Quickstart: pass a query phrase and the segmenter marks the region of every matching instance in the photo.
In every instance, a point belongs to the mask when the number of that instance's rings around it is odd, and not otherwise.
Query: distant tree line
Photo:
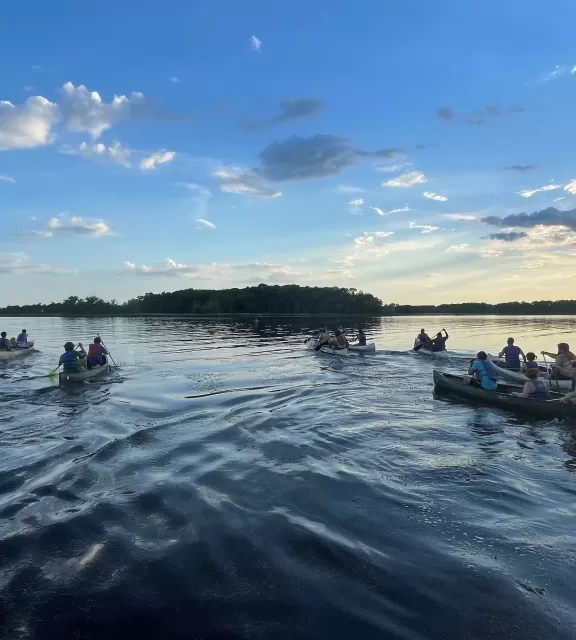
[[[559,300],[553,301],[513,302],[491,304],[479,302],[473,302],[453,304],[429,305],[404,305],[392,304],[383,306],[383,313],[399,315],[424,314],[465,314],[488,315],[576,315],[576,300]]]
[[[323,287],[302,287],[297,285],[271,286],[262,284],[253,287],[216,290],[188,289],[172,292],[148,293],[119,304],[116,300],[106,301],[95,296],[90,296],[83,299],[73,295],[59,303],[24,305],[11,305],[0,309],[0,315],[87,315],[96,314],[109,315],[165,313],[170,314],[216,314],[220,313],[235,314],[354,314],[381,315],[383,306],[381,299],[353,288]]]

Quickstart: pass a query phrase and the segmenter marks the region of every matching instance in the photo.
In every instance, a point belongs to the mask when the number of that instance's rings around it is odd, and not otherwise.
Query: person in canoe
[[[326,345],[330,345],[332,339],[327,329],[322,327],[317,338],[317,343],[315,349],[318,352],[322,346]]]
[[[498,373],[494,364],[488,360],[486,352],[481,351],[477,353],[477,358],[471,362],[468,374],[473,376],[471,383],[479,384],[484,390],[495,391],[497,388],[497,379]]]
[[[572,391],[572,392],[566,394],[558,401],[564,404],[569,404],[576,405],[576,391]]]
[[[540,371],[539,365],[536,360],[536,355],[532,352],[528,352],[526,355],[526,359],[524,363],[522,363],[521,368],[521,372],[525,374],[528,369],[535,369]]]
[[[343,349],[348,347],[348,342],[344,333],[339,329],[335,329],[335,336],[333,340],[332,339],[332,344],[335,348],[339,349]]]
[[[65,352],[60,356],[59,365],[63,365],[63,371],[66,373],[77,373],[87,370],[85,358],[87,358],[87,354],[83,348],[82,343],[78,343],[79,350],[77,352],[75,349],[74,343],[70,342],[66,342],[64,346]]]
[[[421,348],[427,348],[431,349],[432,347],[431,341],[429,337],[424,328],[422,328],[415,341],[414,348],[415,352]]]
[[[509,337],[507,341],[507,346],[503,348],[498,357],[505,357],[505,368],[509,370],[519,372],[521,368],[520,360],[520,356],[522,356],[524,362],[526,362],[526,357],[522,349],[514,344],[514,338]]]
[[[108,353],[106,349],[102,346],[100,337],[96,337],[91,345],[90,343],[87,358],[87,366],[89,370],[97,366],[103,366],[106,362],[106,356]]]
[[[548,387],[544,381],[539,378],[539,370],[532,368],[527,370],[525,374],[528,380],[525,384],[522,392],[516,392],[510,395],[520,396],[519,397],[538,400],[550,400],[550,392]]]
[[[28,348],[28,335],[25,329],[22,329],[21,333],[18,336],[16,340],[18,349],[19,348]]]
[[[14,348],[11,342],[7,337],[7,333],[3,330],[0,334],[0,350],[5,350],[10,351]]]
[[[367,340],[367,339],[362,327],[361,326],[358,330],[358,334],[356,337],[357,343],[358,341],[358,346],[366,346]]]
[[[432,339],[432,351],[437,352],[446,350],[445,344],[449,337],[449,335],[444,328],[436,334],[435,338]],[[444,335],[441,333],[444,332]]]
[[[555,359],[554,365],[552,367],[551,377],[558,377],[558,379],[571,379],[576,373],[576,355],[570,351],[569,343],[560,343],[557,345],[558,349],[558,353],[555,354],[550,352],[542,351],[542,355],[551,357]]]

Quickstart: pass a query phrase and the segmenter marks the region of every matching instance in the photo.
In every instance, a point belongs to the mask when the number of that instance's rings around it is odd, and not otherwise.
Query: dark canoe
[[[433,373],[435,387],[440,390],[451,391],[478,403],[502,408],[510,411],[526,413],[539,418],[569,418],[576,419],[576,405],[568,405],[553,401],[546,401],[522,398],[511,394],[522,390],[522,386],[516,386],[499,383],[497,391],[488,391],[469,383],[470,376],[462,376],[445,373],[435,369]],[[551,391],[551,399],[559,399],[564,395]]]

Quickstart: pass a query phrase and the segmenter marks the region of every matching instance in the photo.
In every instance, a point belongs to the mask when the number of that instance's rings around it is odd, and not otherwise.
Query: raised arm
[[[525,363],[526,361],[526,357],[522,349],[520,347],[520,354],[522,357],[524,361]]]
[[[542,356],[543,355],[546,355],[552,358],[556,358],[558,354],[553,353],[544,351],[541,351]]]

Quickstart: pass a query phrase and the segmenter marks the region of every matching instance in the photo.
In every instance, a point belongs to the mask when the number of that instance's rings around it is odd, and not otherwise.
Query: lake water
[[[576,424],[534,420],[433,396],[432,371],[436,365],[461,373],[476,350],[498,351],[510,334],[525,351],[553,350],[558,341],[576,342],[573,318],[403,317],[363,321],[379,352],[342,359],[304,350],[304,333],[322,323],[318,318],[263,319],[256,330],[251,320],[170,318],[0,318],[1,327],[14,336],[25,326],[40,350],[12,363],[0,362],[0,638],[11,639],[123,638],[329,640],[574,639],[576,635]],[[47,377],[68,339],[88,344],[98,330],[119,366],[104,380],[63,389]],[[433,332],[444,326],[449,330],[451,356],[444,360],[408,352],[421,326]]]

